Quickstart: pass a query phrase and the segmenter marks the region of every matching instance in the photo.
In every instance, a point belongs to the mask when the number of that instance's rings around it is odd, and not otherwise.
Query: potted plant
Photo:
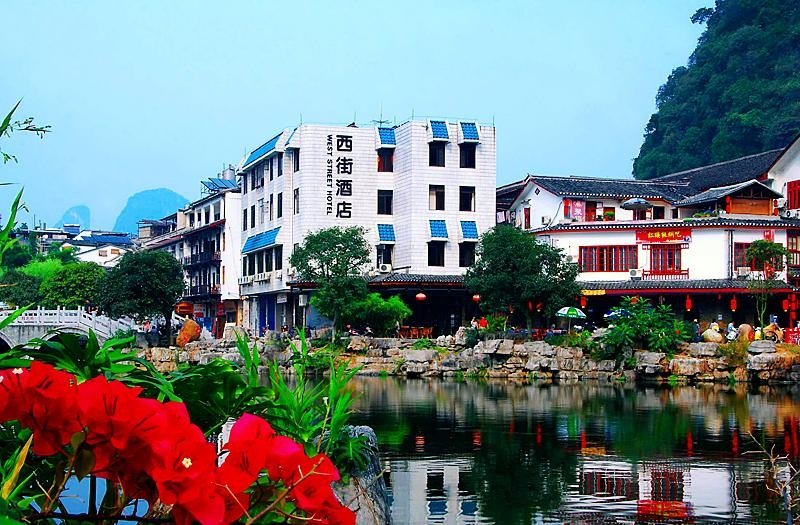
[[[615,215],[614,211],[606,211],[603,213],[603,217],[604,221],[612,221],[615,219]]]

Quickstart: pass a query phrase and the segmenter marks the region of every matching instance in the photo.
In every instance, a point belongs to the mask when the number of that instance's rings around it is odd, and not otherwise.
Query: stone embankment
[[[795,348],[766,341],[756,341],[750,344],[745,355],[724,355],[718,343],[693,343],[684,345],[674,356],[642,350],[629,350],[618,360],[596,360],[577,347],[555,347],[543,341],[524,342],[507,339],[484,340],[468,348],[462,332],[454,336],[440,337],[432,341],[432,348],[414,348],[415,340],[390,338],[352,337],[348,349],[338,357],[354,366],[361,366],[360,375],[391,375],[407,377],[467,377],[506,378],[511,380],[566,383],[584,380],[612,381],[616,380],[689,383],[712,382],[722,383],[739,382],[773,383],[782,382],[800,382],[800,355]],[[203,363],[215,357],[236,361],[240,360],[234,341],[224,339],[219,341],[199,341],[188,344],[184,350],[154,348],[142,351],[141,355],[166,371],[174,368],[178,362]],[[272,360],[288,369],[292,356],[291,348],[283,348],[273,339],[262,338],[256,341],[265,360]],[[299,349],[299,340],[294,343]]]

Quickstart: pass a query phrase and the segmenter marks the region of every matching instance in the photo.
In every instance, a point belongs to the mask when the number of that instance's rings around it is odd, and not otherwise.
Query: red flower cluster
[[[215,447],[207,442],[201,430],[191,423],[184,403],[165,402],[139,397],[141,390],[99,376],[78,385],[75,376],[34,361],[29,369],[19,368],[0,372],[0,423],[15,419],[34,432],[33,450],[36,455],[47,456],[63,452],[76,433],[83,432],[84,438],[81,445],[92,452],[95,460],[92,474],[120,484],[127,496],[173,505],[173,516],[177,524],[190,524],[195,521],[211,525],[230,523],[240,518],[249,507],[249,497],[246,491],[265,469],[271,481],[281,481],[288,489],[287,497],[310,517],[309,523],[328,524],[350,524],[355,522],[353,512],[340,505],[329,484],[339,479],[337,470],[325,455],[308,458],[301,446],[290,439],[276,434],[265,420],[248,414],[241,417],[233,427],[224,464],[218,468]]]

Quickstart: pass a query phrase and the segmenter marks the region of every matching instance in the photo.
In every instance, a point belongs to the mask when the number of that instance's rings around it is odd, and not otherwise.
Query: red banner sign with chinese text
[[[691,241],[692,233],[691,228],[668,228],[666,229],[649,229],[636,231],[636,243],[687,243]]]

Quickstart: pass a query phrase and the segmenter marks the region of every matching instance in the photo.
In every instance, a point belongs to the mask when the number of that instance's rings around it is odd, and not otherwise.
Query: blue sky
[[[272,2],[8,1],[3,2],[3,30],[0,34],[0,108],[8,108],[24,97],[19,117],[31,115],[54,128],[44,140],[18,135],[3,146],[20,158],[19,164],[1,166],[3,181],[24,182],[31,212],[53,224],[70,205],[88,204],[92,211],[94,227],[110,227],[131,193],[166,186],[192,199],[199,194],[199,180],[212,175],[283,128],[304,122],[367,123],[380,117],[401,122],[413,114],[480,119],[498,127],[498,185],[522,178],[526,172],[628,177],[658,90],[673,68],[685,64],[703,27],[691,24],[688,17],[711,0],[524,2]],[[7,210],[12,190],[0,188],[0,210]]]

